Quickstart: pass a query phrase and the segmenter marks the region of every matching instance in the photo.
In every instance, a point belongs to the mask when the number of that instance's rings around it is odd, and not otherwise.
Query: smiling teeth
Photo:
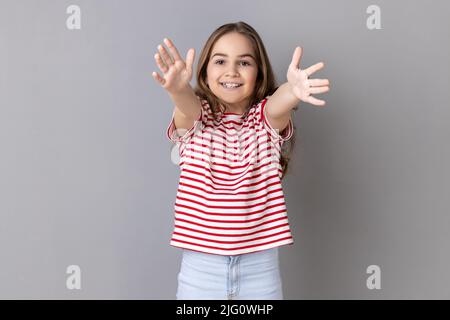
[[[223,86],[227,88],[235,88],[241,86],[241,84],[231,83],[222,83],[222,87]]]

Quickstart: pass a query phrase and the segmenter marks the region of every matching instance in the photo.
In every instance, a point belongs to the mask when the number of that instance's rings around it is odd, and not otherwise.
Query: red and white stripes
[[[259,104],[253,106],[243,120],[240,115],[232,113],[223,113],[219,121],[214,121],[209,105],[203,99],[201,116],[193,127],[188,130],[176,130],[173,115],[167,131],[167,137],[178,145],[180,157],[180,179],[174,207],[175,216],[174,227],[170,244],[174,246],[208,253],[224,255],[234,255],[248,253],[293,243],[281,182],[282,169],[279,163],[279,158],[282,144],[292,137],[293,131],[292,120],[281,135],[271,126],[265,117],[264,107],[267,99],[263,99]]]

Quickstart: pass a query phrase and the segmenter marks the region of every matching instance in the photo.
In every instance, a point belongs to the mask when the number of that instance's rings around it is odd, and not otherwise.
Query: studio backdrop
[[[173,144],[165,137],[174,106],[164,89],[151,76],[158,69],[153,57],[165,37],[172,39],[184,58],[189,48],[196,48],[195,70],[200,50],[213,30],[225,23],[243,21],[256,28],[266,47],[278,84],[286,82],[286,72],[296,45],[303,48],[302,67],[324,61],[325,67],[313,76],[331,80],[330,92],[317,97],[326,101],[324,108],[301,102],[293,117],[296,133],[296,144],[283,185],[294,244],[280,247],[280,265],[286,299],[450,299],[450,103],[450,41],[449,3],[445,1],[293,1],[231,0],[227,1],[61,0],[0,0],[0,299],[174,299],[182,250],[169,245],[174,219],[173,210],[180,168],[172,159]]]

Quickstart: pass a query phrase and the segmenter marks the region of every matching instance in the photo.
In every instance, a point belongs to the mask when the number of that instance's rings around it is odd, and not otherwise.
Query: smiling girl
[[[190,86],[195,49],[189,49],[184,62],[171,40],[164,39],[170,53],[160,44],[154,58],[163,76],[153,71],[153,77],[168,93],[175,107],[167,131],[168,138],[179,146],[181,174],[174,208],[175,214],[174,228],[170,244],[183,250],[181,268],[178,277],[177,299],[283,299],[282,286],[278,260],[278,246],[293,244],[281,181],[285,174],[295,136],[291,113],[301,101],[324,107],[325,102],[310,95],[329,91],[329,79],[308,79],[312,74],[325,66],[322,62],[305,69],[299,68],[303,48],[296,47],[287,72],[287,81],[277,88],[273,71],[261,38],[251,26],[243,22],[224,24],[214,31],[208,39],[200,55],[196,76],[198,86],[194,89]],[[287,154],[283,152],[287,143],[291,143],[291,149]]]

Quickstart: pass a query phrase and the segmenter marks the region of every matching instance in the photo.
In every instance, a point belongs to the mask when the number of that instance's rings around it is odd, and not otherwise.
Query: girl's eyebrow
[[[253,59],[255,61],[257,60],[249,53],[244,53],[246,54],[238,55],[238,57],[249,57]],[[228,57],[228,55],[221,53],[217,53],[213,55],[212,58],[217,55],[217,56],[221,56]]]

